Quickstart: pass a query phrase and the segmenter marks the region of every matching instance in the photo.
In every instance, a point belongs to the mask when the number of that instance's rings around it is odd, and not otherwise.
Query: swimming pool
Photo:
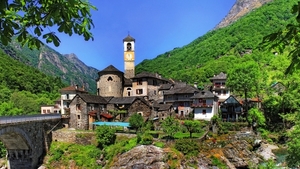
[[[98,126],[102,125],[115,126],[130,127],[128,122],[94,122],[93,124],[97,125]]]

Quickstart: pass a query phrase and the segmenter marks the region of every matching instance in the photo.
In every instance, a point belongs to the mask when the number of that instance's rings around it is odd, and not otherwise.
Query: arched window
[[[131,51],[132,47],[131,43],[127,43],[127,51]]]
[[[108,81],[113,81],[112,77],[110,75],[107,80]]]

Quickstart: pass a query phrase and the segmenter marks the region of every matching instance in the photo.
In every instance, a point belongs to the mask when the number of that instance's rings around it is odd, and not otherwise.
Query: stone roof
[[[84,88],[81,88],[77,86],[70,86],[60,89],[60,92],[67,91],[72,91],[77,92],[88,93],[87,90],[86,92]]]
[[[211,80],[226,80],[227,76],[225,73],[221,72],[221,73],[217,75],[213,75],[215,76],[209,79]]]
[[[170,109],[171,107],[172,109],[172,105],[170,104],[159,104],[159,108],[158,111],[165,111]]]
[[[165,91],[164,90],[164,94],[168,95],[175,94],[187,94],[196,93],[194,92],[198,93],[199,91],[200,90],[195,87],[187,84],[179,83],[177,83],[173,86],[175,87],[169,90]]]
[[[129,42],[134,41],[135,43],[135,39],[129,35],[123,39],[123,42]]]
[[[226,104],[240,104],[241,106],[241,103],[232,95],[230,95],[226,100],[225,99],[223,103]]]
[[[108,102],[114,97],[112,96],[105,96],[107,97],[102,97]]]
[[[164,80],[169,82],[169,80],[164,78],[160,75],[156,73],[145,72],[141,72],[143,73],[140,73],[134,76],[132,79],[147,78],[152,78]]]
[[[160,88],[158,89],[161,90],[167,90],[171,89],[171,87],[175,84],[162,84]]]
[[[109,103],[114,104],[131,104],[138,98],[134,97],[113,97],[109,102]]]
[[[107,100],[105,99],[101,96],[96,95],[84,94],[76,94],[83,99],[86,103],[94,103],[103,104],[107,104]],[[73,99],[76,98],[75,96]]]
[[[202,90],[204,91],[201,91],[197,94],[191,97],[192,99],[203,98],[213,98],[218,96],[216,96],[211,92],[206,90]]]
[[[139,99],[140,100],[146,104],[149,105],[145,99],[141,97],[114,97],[108,102],[111,104],[132,104],[134,101]]]
[[[119,73],[123,74],[123,72],[122,72],[116,68],[112,65],[109,65],[109,66],[102,70],[98,72],[99,76],[100,74],[109,73]]]

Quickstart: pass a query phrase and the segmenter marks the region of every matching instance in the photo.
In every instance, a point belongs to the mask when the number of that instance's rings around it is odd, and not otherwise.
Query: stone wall
[[[96,145],[96,137],[95,132],[90,131],[83,131],[83,132],[67,129],[63,129],[61,130],[53,131],[52,134],[52,140],[54,141],[63,142],[80,144],[85,145],[92,145],[90,144]]]
[[[100,96],[106,97],[107,96],[122,97],[123,93],[123,78],[122,74],[107,74],[100,76],[99,80],[97,83],[97,87],[100,91],[99,92]]]
[[[142,101],[138,99],[130,106],[129,110],[128,108],[129,116],[130,116],[135,113],[142,112],[142,115],[145,117],[149,117],[151,114],[151,110],[150,106],[145,103]]]
[[[86,130],[88,129],[88,124],[87,109],[87,105],[81,98],[77,96],[77,97],[73,99],[75,100],[71,102],[70,107],[70,128],[72,128]],[[78,109],[77,106],[78,103],[80,105]]]

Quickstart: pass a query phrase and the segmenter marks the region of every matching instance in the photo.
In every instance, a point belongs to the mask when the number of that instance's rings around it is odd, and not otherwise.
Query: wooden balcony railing
[[[199,103],[195,104],[192,104],[191,107],[213,107],[213,104],[208,104]]]

